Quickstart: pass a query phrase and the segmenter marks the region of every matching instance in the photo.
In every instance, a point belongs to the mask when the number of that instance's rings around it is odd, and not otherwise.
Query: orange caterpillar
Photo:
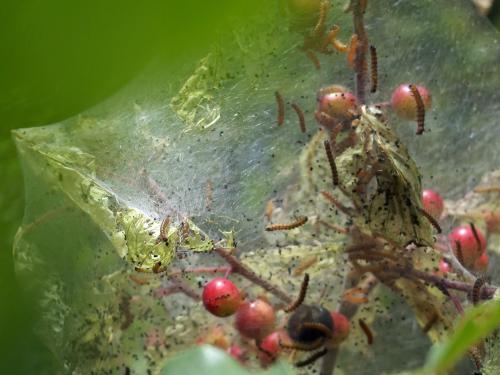
[[[300,218],[294,222],[286,224],[271,224],[267,226],[266,226],[265,230],[268,231],[273,231],[290,230],[301,226],[305,224],[308,220],[309,219],[305,216]]]
[[[425,107],[421,96],[417,88],[414,84],[410,84],[409,87],[413,96],[415,100],[417,112],[417,130],[416,135],[420,135],[424,132],[425,112]]]
[[[354,62],[356,54],[356,50],[358,45],[358,38],[357,34],[353,34],[351,38],[348,51],[347,56],[348,65],[352,68],[354,69]]]

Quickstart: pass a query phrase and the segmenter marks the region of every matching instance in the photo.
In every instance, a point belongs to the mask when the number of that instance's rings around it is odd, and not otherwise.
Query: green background
[[[172,70],[184,61],[202,56],[213,42],[236,23],[244,23],[250,13],[259,7],[259,1],[209,1],[187,0],[178,1],[86,0],[65,1],[61,0],[29,1],[3,0],[0,14],[0,373],[13,374],[27,374],[56,373],[49,353],[33,334],[31,325],[33,310],[23,299],[14,276],[11,252],[12,239],[23,215],[23,191],[22,178],[13,143],[10,138],[10,129],[37,126],[53,123],[85,110],[115,92],[129,81],[153,59],[162,59]],[[498,26],[500,22],[500,8],[498,0],[490,17]]]
[[[187,0],[178,1],[92,0],[56,0],[34,1],[2,0],[0,15],[0,275],[0,374],[56,374],[50,355],[32,332],[33,309],[23,298],[14,275],[11,250],[13,237],[23,215],[23,181],[10,131],[15,128],[38,126],[56,122],[87,109],[120,89],[154,59],[164,61],[165,66],[173,69],[184,61],[200,58],[212,43],[237,22],[244,23],[247,16],[259,7],[259,1],[209,1]]]

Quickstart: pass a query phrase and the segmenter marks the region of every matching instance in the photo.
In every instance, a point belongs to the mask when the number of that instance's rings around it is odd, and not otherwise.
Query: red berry
[[[485,251],[475,262],[474,265],[474,270],[479,271],[481,272],[486,270],[488,266],[489,262],[489,258]]]
[[[346,316],[338,312],[332,311],[331,316],[334,324],[334,333],[332,339],[334,345],[337,346],[347,338],[350,332],[350,328],[349,321]]]
[[[243,363],[247,360],[246,356],[246,352],[240,347],[237,345],[232,344],[227,350],[227,353],[232,357],[238,361],[242,363]]]
[[[234,283],[225,278],[218,277],[212,280],[204,287],[202,297],[203,303],[206,309],[215,316],[222,317],[226,317],[235,313],[242,301],[241,293]]]
[[[280,341],[283,342],[282,335],[286,335],[286,331],[276,331],[268,335],[260,342],[259,347],[259,355],[260,363],[262,367],[266,367],[275,361],[278,355],[281,350]]]
[[[415,99],[412,94],[410,89],[409,84],[402,84],[396,88],[393,92],[391,100],[391,106],[397,115],[402,118],[408,120],[416,120],[417,112],[416,104]],[[426,88],[422,86],[416,86],[424,104],[425,109],[430,108],[431,104],[431,96]]]
[[[468,267],[472,267],[477,259],[483,254],[486,249],[486,240],[480,229],[476,227],[479,243],[477,241],[474,235],[471,225],[462,225],[453,229],[449,236],[449,240],[455,255],[460,258],[460,255],[457,251],[457,242],[461,243],[460,244],[464,266]]]
[[[444,203],[442,197],[435,191],[431,189],[425,189],[422,193],[422,202],[424,210],[436,219],[439,219],[443,211],[444,207]]]
[[[451,266],[445,259],[441,259],[439,263],[439,271],[444,274],[445,274],[451,271]]]
[[[318,98],[319,104],[318,111],[325,113],[335,119],[340,120],[351,119],[353,116],[353,114],[357,107],[357,99],[352,93],[348,92],[330,92]]]
[[[236,328],[242,336],[253,339],[261,339],[271,332],[275,323],[275,312],[271,305],[260,299],[258,299],[252,302],[245,302],[241,304],[236,313],[235,322],[235,326]]]

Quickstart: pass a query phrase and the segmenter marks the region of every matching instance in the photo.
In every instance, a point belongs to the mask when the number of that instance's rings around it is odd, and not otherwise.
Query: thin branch
[[[364,24],[364,15],[362,7],[361,0],[353,0],[352,3],[353,20],[354,26],[354,31],[358,38],[358,41],[356,49],[355,63],[356,93],[357,98],[360,104],[365,104],[367,65],[366,57],[368,46],[368,40]]]
[[[376,276],[370,275],[365,279],[359,282],[359,278],[352,273],[347,275],[344,281],[344,289],[348,289],[357,284],[357,288],[365,291],[365,295],[369,295],[377,283]],[[324,357],[321,367],[320,375],[333,375],[339,351],[339,347],[333,347],[335,348],[330,348]],[[342,301],[337,310],[337,311],[345,316],[350,321],[357,311],[360,305],[350,303],[347,299]]]
[[[232,268],[232,272],[236,273],[249,280],[288,304],[290,304],[293,300],[290,296],[278,287],[273,285],[260,277],[253,271],[247,266],[242,263],[242,262],[230,253],[233,249],[221,248],[215,248],[214,251],[226,261]]]

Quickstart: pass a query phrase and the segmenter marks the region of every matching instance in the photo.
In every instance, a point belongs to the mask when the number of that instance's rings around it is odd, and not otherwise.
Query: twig
[[[360,282],[354,274],[348,274],[344,281],[344,289],[349,289],[354,283],[361,290],[365,290],[365,294],[368,295],[373,289],[377,283],[377,279],[373,275],[369,275],[366,279]],[[327,354],[324,357],[321,368],[320,375],[333,375],[339,351],[339,347],[329,349]],[[353,304],[346,300],[342,300],[342,301],[337,310],[337,311],[345,316],[349,321],[355,315],[360,305]]]
[[[354,31],[358,38],[358,41],[356,49],[355,63],[356,93],[357,98],[360,104],[365,104],[366,88],[366,75],[367,65],[366,56],[368,45],[368,40],[364,24],[364,15],[361,2],[360,0],[353,0],[352,3],[353,20],[354,26]]]
[[[231,254],[230,250],[234,249],[220,248],[215,248],[214,251],[226,261],[232,268],[232,272],[237,273],[243,277],[258,285],[275,296],[290,305],[293,299],[289,296],[282,290],[265,280],[260,277],[248,267],[235,257]]]

